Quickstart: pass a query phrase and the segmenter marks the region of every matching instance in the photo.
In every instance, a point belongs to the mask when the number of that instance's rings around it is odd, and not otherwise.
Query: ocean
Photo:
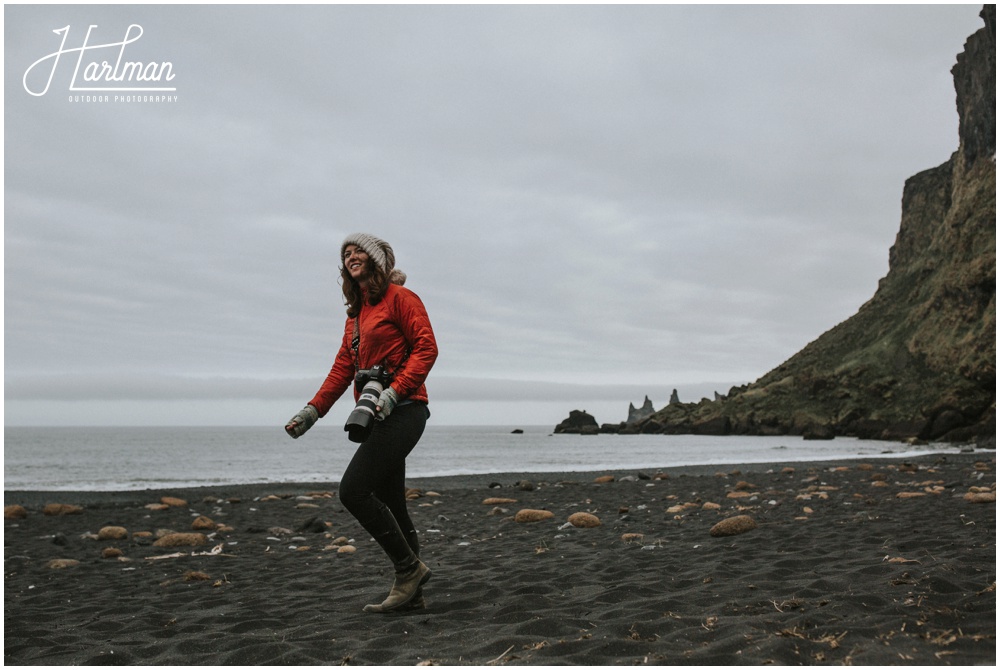
[[[353,453],[354,446],[338,426],[317,426],[296,441],[288,437],[280,427],[9,427],[5,428],[4,490],[120,491],[239,484],[338,482]],[[496,473],[586,472],[616,470],[654,471],[678,466],[864,459],[954,451],[955,447],[915,447],[898,443],[841,438],[830,441],[806,441],[794,436],[769,437],[666,435],[553,435],[550,427],[523,426],[523,434],[514,434],[510,426],[429,426],[407,461],[407,478]]]

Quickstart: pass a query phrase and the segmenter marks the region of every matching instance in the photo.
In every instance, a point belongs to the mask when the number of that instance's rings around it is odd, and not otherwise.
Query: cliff
[[[671,404],[644,421],[641,432],[731,434],[798,434],[822,436],[845,435],[885,439],[995,440],[996,353],[995,258],[995,5],[987,5],[980,14],[986,26],[970,36],[953,69],[959,120],[959,148],[946,163],[908,178],[903,189],[901,226],[889,254],[889,270],[874,295],[856,314],[807,345],[803,350],[750,385],[731,389],[727,396],[708,402]]]

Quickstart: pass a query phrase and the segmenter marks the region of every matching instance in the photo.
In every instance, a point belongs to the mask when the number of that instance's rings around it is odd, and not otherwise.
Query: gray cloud
[[[613,388],[624,375],[649,388],[758,377],[847,316],[874,293],[898,226],[903,179],[945,160],[957,146],[957,119],[949,71],[966,37],[980,26],[975,6],[12,6],[5,8],[5,377],[8,399],[70,398],[121,397],[133,379],[132,399],[201,398],[207,393],[312,394],[330,365],[344,323],[335,264],[341,238],[364,229],[388,239],[430,313],[442,350],[435,377],[501,379]],[[60,66],[49,94],[33,98],[21,86],[26,68],[58,45],[51,29],[71,25],[69,41],[78,44],[87,25],[96,23],[103,40],[119,39],[131,22],[145,28],[134,58],[171,60],[177,75],[177,104],[69,103],[70,62]],[[493,385],[497,396],[525,394],[526,385]],[[542,395],[572,390],[532,385]]]

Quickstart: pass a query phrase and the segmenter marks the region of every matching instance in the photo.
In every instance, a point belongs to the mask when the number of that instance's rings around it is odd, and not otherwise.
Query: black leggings
[[[366,441],[359,445],[341,480],[339,494],[342,504],[379,543],[398,569],[403,569],[419,555],[419,543],[416,531],[408,514],[405,493],[405,459],[420,439],[430,413],[425,403],[413,402],[399,406],[383,421],[376,421],[372,433]]]

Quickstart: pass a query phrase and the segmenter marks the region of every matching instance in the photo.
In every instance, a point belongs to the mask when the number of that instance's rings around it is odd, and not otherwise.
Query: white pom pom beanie
[[[341,245],[341,260],[343,260],[345,248],[349,245],[355,245],[364,251],[374,263],[378,265],[387,275],[390,282],[399,285],[404,285],[407,276],[400,270],[395,268],[395,258],[393,250],[389,244],[376,236],[364,233],[355,233],[347,236]]]

